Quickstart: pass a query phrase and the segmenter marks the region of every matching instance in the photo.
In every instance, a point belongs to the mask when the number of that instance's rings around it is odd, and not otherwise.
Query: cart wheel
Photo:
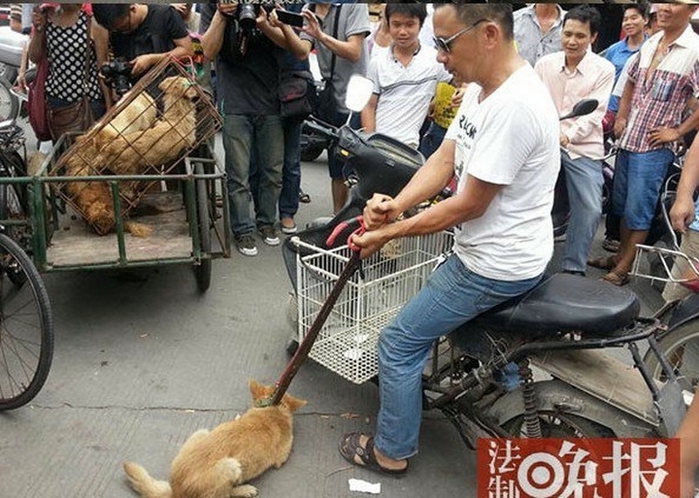
[[[291,356],[293,356],[296,352],[298,350],[299,344],[298,340],[294,339],[289,339],[287,343],[285,348],[287,353]]]
[[[209,199],[206,180],[196,180],[196,197],[199,227],[200,246],[202,255],[198,265],[195,266],[195,273],[198,289],[200,293],[206,292],[210,286],[212,269],[212,262],[210,258],[212,246],[210,229],[211,225],[211,219],[209,209]],[[196,174],[204,174],[203,165],[197,163],[196,168]]]
[[[0,358],[0,410],[7,410],[17,408],[31,401],[42,388],[46,380],[52,363],[54,344],[53,318],[48,295],[40,275],[31,260],[18,244],[6,235],[0,232]],[[16,285],[16,281],[24,282],[24,285]]]

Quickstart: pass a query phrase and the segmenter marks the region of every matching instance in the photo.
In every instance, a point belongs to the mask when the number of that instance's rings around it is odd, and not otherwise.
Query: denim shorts
[[[674,160],[674,153],[669,149],[664,148],[642,153],[632,152],[621,150],[617,156],[615,165],[612,201],[612,213],[623,218],[627,229],[639,231],[644,231],[650,228],[654,217],[662,186],[670,166]]]
[[[336,154],[336,147],[331,147],[328,151],[328,164],[330,177],[333,179],[345,179],[346,176],[344,171],[346,162],[346,160],[342,158],[338,158]],[[355,130],[361,128],[361,117],[360,113],[353,113],[352,119],[349,126]],[[344,124],[347,120],[348,114],[347,112],[339,112],[337,122]]]

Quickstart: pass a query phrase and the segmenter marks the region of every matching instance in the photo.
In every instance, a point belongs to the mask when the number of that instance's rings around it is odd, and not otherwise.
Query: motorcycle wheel
[[[675,374],[693,389],[699,384],[699,323],[693,320],[685,324],[669,331],[658,340],[658,347],[664,354],[673,368]],[[657,358],[649,349],[645,355],[644,360],[653,378],[663,381],[665,376]]]
[[[300,157],[301,161],[306,162],[311,162],[316,160],[320,156],[324,149],[324,148],[320,147],[306,146],[301,146]]]
[[[614,432],[610,429],[590,420],[572,414],[556,412],[540,411],[539,414],[543,437],[548,438],[606,438],[615,436]],[[501,426],[505,431],[513,437],[526,437],[524,425],[524,415],[518,415]]]

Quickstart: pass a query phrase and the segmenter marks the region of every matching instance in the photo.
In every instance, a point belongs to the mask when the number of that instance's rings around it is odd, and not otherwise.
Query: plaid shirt
[[[684,33],[668,47],[668,52],[646,82],[646,76],[658,46],[663,36],[663,32],[658,33],[646,41],[640,50],[640,54],[628,69],[629,80],[634,86],[627,127],[620,144],[621,148],[633,152],[646,152],[653,149],[649,143],[647,137],[650,130],[659,127],[675,128],[683,122],[683,111],[688,99],[699,92],[699,35],[695,34],[690,26]],[[666,144],[661,147],[671,148],[673,144]]]

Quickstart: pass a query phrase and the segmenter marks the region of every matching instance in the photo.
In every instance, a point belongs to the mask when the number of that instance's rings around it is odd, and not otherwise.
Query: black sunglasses
[[[490,20],[484,18],[477,21],[471,25],[459,31],[455,34],[446,39],[439,37],[433,36],[433,40],[434,44],[437,49],[446,53],[450,53],[451,49],[450,48],[451,44],[460,36],[472,30],[482,23]]]

